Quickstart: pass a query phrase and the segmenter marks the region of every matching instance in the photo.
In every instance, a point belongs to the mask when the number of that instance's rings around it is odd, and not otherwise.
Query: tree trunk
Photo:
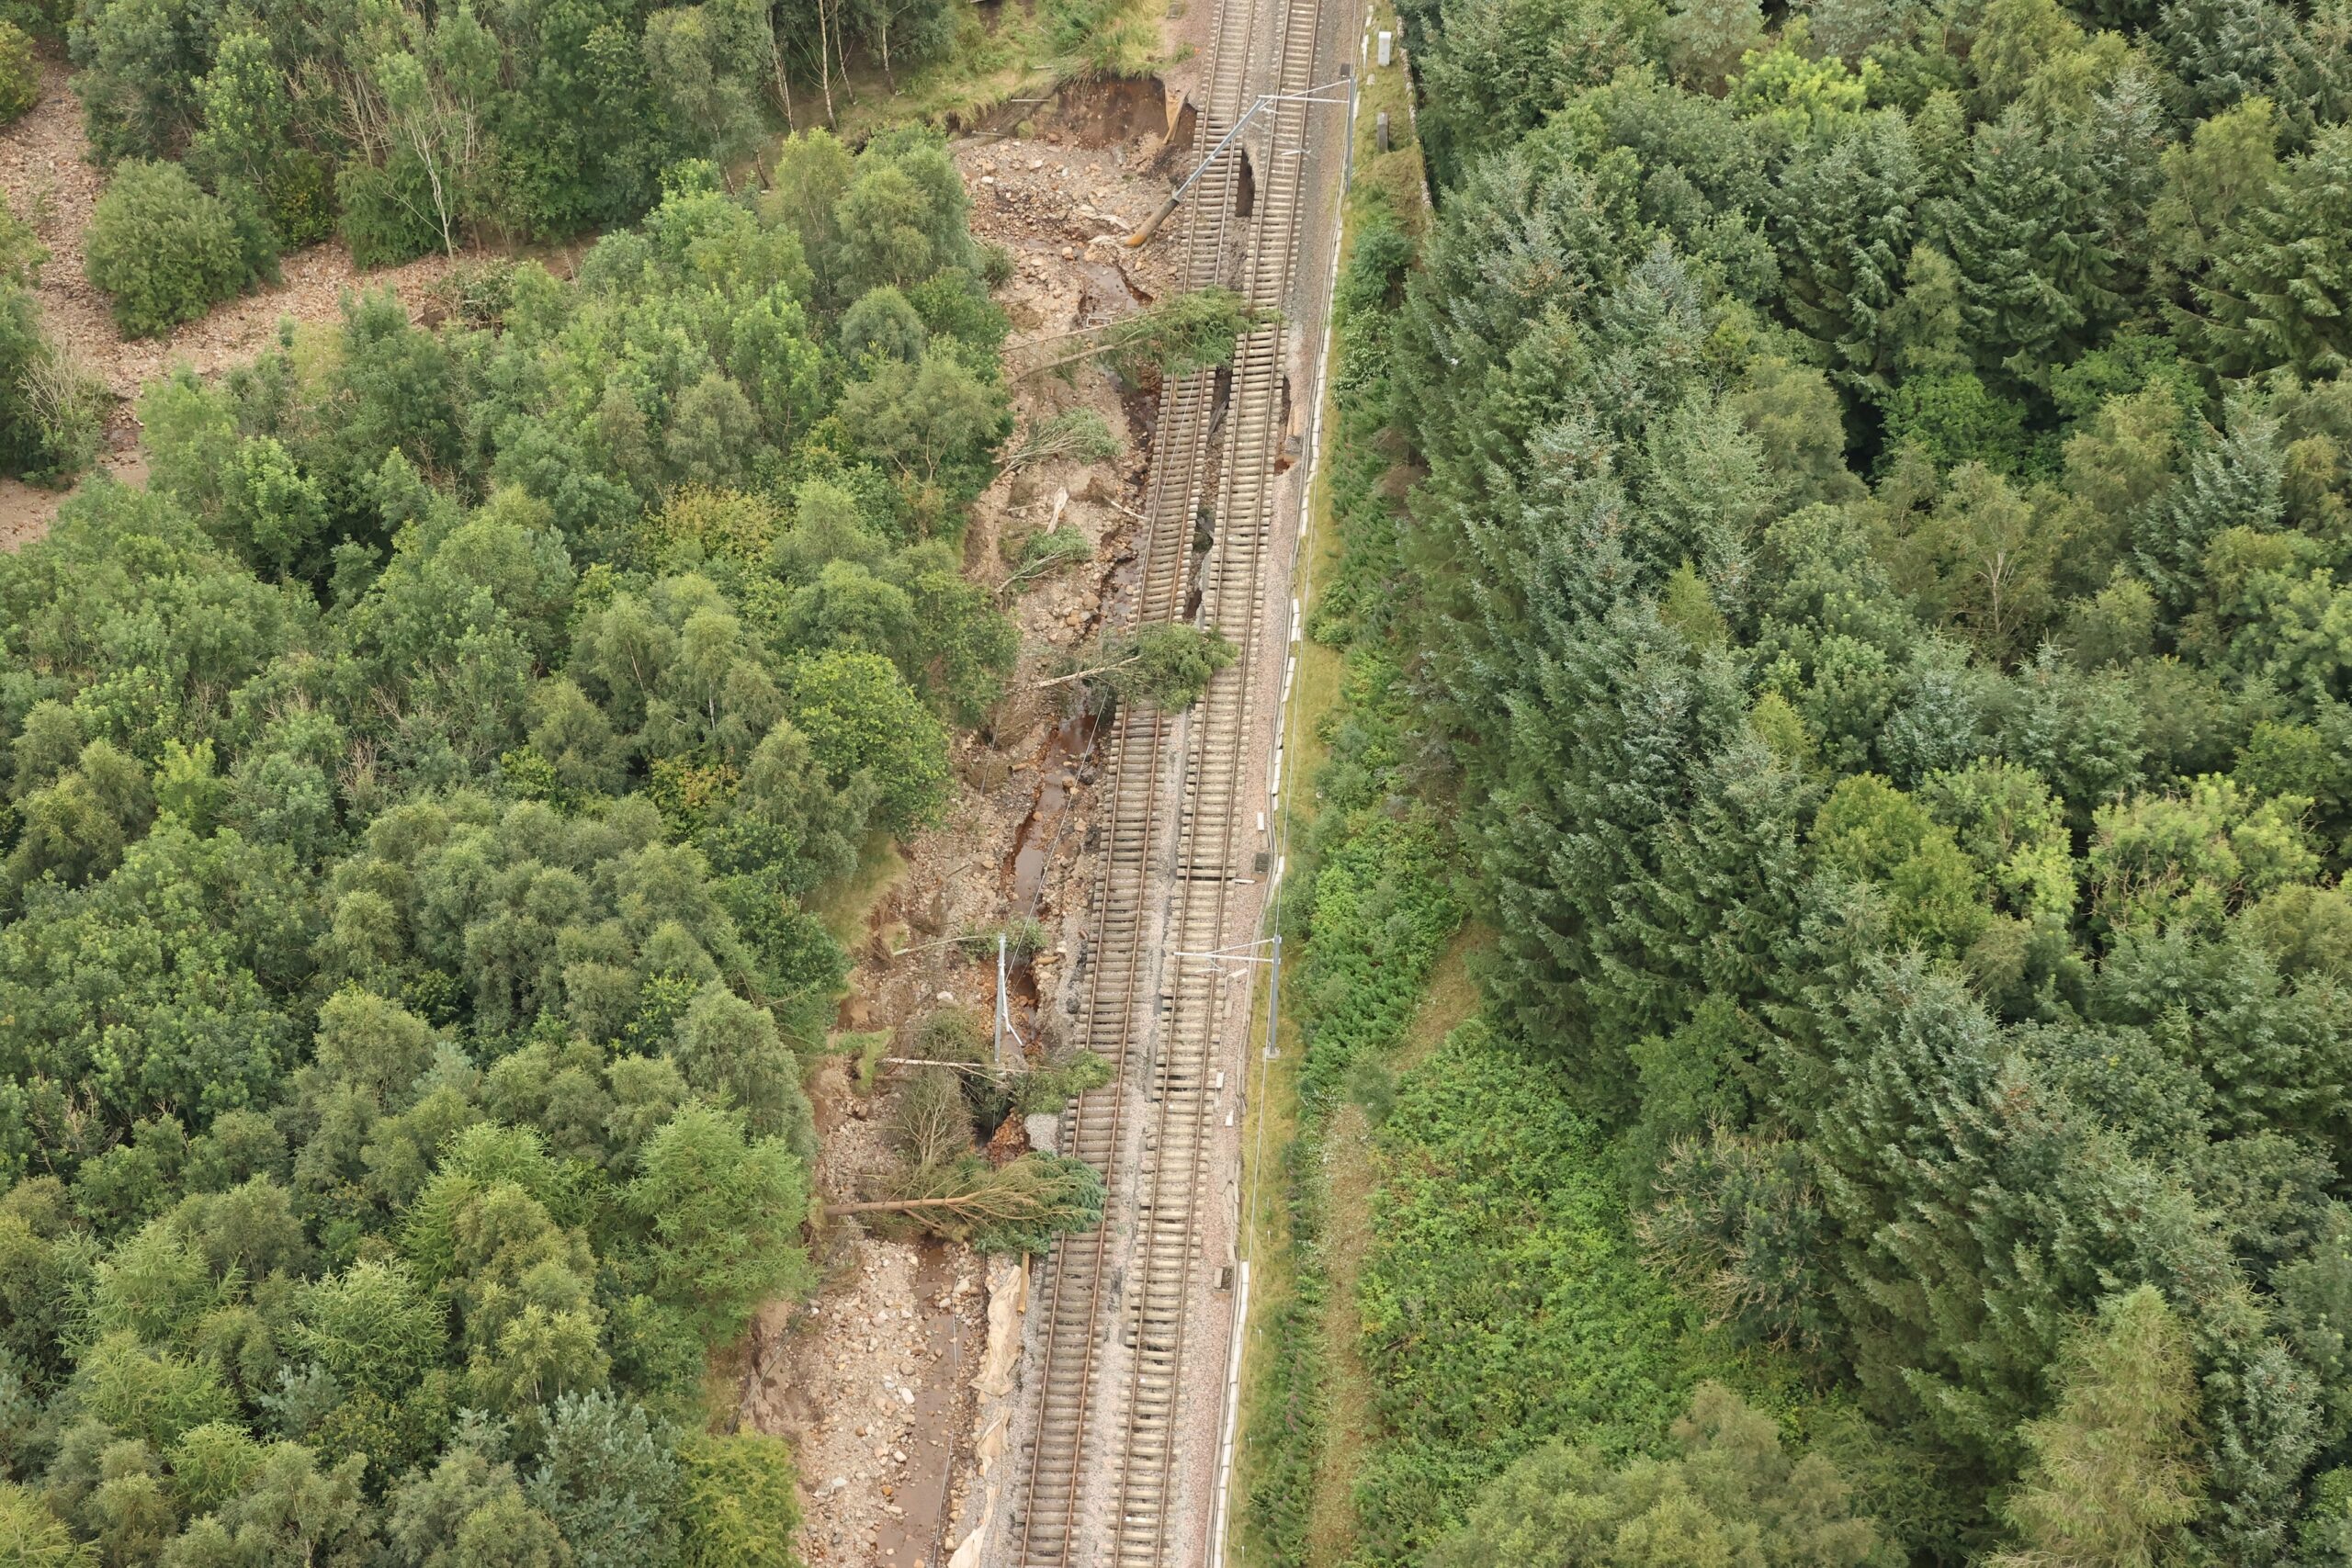
[[[1107,344],[1098,344],[1078,354],[1058,358],[1020,371],[1012,379],[1018,380],[1097,357],[1109,351]]]
[[[783,43],[775,31],[772,17],[770,27],[773,70],[786,119],[788,135],[797,130],[787,73],[783,62]]]
[[[825,100],[828,127],[838,124],[831,86],[831,51],[826,12],[825,0],[817,0],[816,6],[820,35],[820,78]]]
[[[1035,683],[1031,689],[1041,690],[1063,684],[1092,675],[1125,668],[1139,661],[1139,655],[1109,663],[1080,670]]]
[[[438,164],[425,149],[422,135],[413,138],[428,175],[436,221],[442,234],[446,253],[450,259],[456,259],[451,219],[451,203],[446,192]]]
[[[936,1198],[854,1201],[847,1203],[830,1203],[822,1205],[822,1213],[827,1216],[868,1213],[900,1213],[944,1208],[972,1208],[974,1200],[967,1196],[948,1196]]]
[[[853,104],[856,103],[854,86],[847,68],[845,30],[842,26],[839,9],[839,0],[833,0],[833,44],[843,80],[844,92]]]

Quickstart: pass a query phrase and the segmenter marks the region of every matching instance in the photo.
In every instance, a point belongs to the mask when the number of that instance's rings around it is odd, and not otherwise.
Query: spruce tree
[[[2204,582],[2207,548],[2218,536],[2233,527],[2265,531],[2278,523],[2283,508],[2283,462],[2277,446],[2278,423],[2251,400],[2233,400],[2226,413],[2227,433],[2194,454],[2187,476],[2159,502],[2143,510],[2134,535],[2133,558],[2141,575],[2175,611],[2184,608]]]
[[[1803,331],[1830,351],[1840,371],[1863,387],[1882,390],[1902,348],[1894,311],[1905,292],[1925,184],[1907,124],[1898,113],[1883,111],[1870,116],[1826,148],[1800,148],[1777,186],[1770,220],[1781,263],[1781,304]]]
[[[1970,182],[1950,209],[1945,238],[1962,276],[1962,314],[1984,364],[2002,367],[2021,382],[2039,383],[2052,364],[2068,362],[2092,344],[2120,311],[2120,258],[2113,246],[2108,192],[2086,133],[2078,125],[2047,130],[2019,107],[1976,130],[1967,165]]]
[[[2308,152],[2286,163],[2267,196],[2220,238],[2208,282],[2198,290],[2203,338],[2222,372],[2242,374],[2285,367],[2312,378],[2340,376],[2352,369],[2352,126],[2337,125],[2319,131]]]

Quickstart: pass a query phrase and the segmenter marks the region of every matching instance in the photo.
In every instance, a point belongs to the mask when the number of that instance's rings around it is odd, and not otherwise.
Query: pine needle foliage
[[[2205,1482],[2196,1460],[2198,1394],[2191,1347],[2181,1323],[2154,1287],[2143,1285],[2105,1303],[2096,1323],[2086,1324],[2064,1344],[2057,1363],[2058,1404],[2049,1416],[2028,1424],[2023,1434],[2034,1458],[2001,1509],[2018,1541],[1988,1559],[1994,1568],[2064,1568],[2086,1563],[2140,1568],[2188,1561],[2193,1552],[2184,1529],[2199,1511]]]

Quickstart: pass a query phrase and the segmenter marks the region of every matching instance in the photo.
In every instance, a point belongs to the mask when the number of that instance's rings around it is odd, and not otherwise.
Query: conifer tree
[[[1953,205],[1947,221],[1947,243],[1963,276],[1962,312],[1982,361],[2030,384],[2039,380],[2051,364],[2068,361],[2090,345],[2119,312],[2119,256],[2113,247],[2108,190],[2081,127],[2045,129],[2021,108],[2015,107],[1976,130],[1968,162],[1969,183]]]
[[[1922,205],[1924,181],[1907,124],[1899,113],[1884,111],[1868,117],[1826,149],[1797,156],[1777,186],[1771,221],[1780,255],[1782,304],[1802,330],[1831,350],[1843,371],[1864,387],[1881,390],[1900,350],[1895,312],[1905,286]]]
[[[2057,1408],[2024,1429],[2034,1461],[2001,1509],[2018,1541],[1989,1559],[1995,1568],[2057,1568],[2061,1564],[2123,1568],[2185,1561],[2189,1551],[2184,1528],[2197,1512],[2204,1481],[2195,1462],[2194,1432],[2198,1398],[2188,1334],[2154,1286],[2143,1285],[2103,1303],[2097,1325],[2086,1325],[2066,1342],[2057,1365]]]
[[[2222,371],[2241,374],[2287,367],[2307,377],[2335,377],[2352,370],[2352,126],[2338,125],[2321,130],[2307,152],[2287,162],[2267,195],[2217,241],[2211,274],[2198,293],[2205,338]]]
[[[2228,529],[2267,530],[2278,521],[2282,511],[2283,463],[2277,446],[2278,423],[2251,400],[2238,400],[2229,405],[2226,434],[2194,454],[2186,477],[2159,502],[2143,510],[2135,532],[2133,558],[2141,574],[2167,604],[2181,609],[2205,579],[2205,554],[2212,541]]]

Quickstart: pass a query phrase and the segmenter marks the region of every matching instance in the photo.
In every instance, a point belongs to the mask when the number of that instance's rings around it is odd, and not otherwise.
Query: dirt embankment
[[[1007,991],[1015,1031],[1035,1049],[1058,1048],[1065,1037],[1073,931],[1091,881],[1092,728],[1069,720],[1057,690],[1035,688],[1098,629],[1127,581],[1151,436],[1152,400],[1122,389],[1100,369],[1021,375],[1070,349],[1073,333],[1138,310],[1172,284],[1173,253],[1165,243],[1130,252],[1114,242],[1165,196],[1163,116],[1135,111],[1133,88],[1102,105],[1077,94],[1029,138],[976,133],[953,148],[972,195],[974,232],[1013,255],[1013,274],[996,293],[1014,326],[1006,358],[1022,429],[1080,406],[1101,413],[1125,448],[1107,460],[1055,460],[1001,476],[977,504],[966,538],[967,572],[1002,585],[1024,538],[1049,528],[1077,529],[1091,544],[1090,557],[1021,584],[1008,602],[1024,649],[1011,695],[985,731],[958,744],[958,791],[946,822],[908,845],[905,874],[876,900],[858,938],[840,1028],[905,1034],[927,1012],[952,1006],[992,1017],[997,990],[993,953],[968,953],[950,939],[1033,916],[1045,925],[1048,946]],[[803,1556],[824,1568],[944,1568],[989,1508],[1007,1506],[1001,1411],[1012,1387],[1007,1369],[983,1374],[990,1296],[984,1264],[966,1248],[884,1239],[844,1226],[823,1238],[829,1283],[810,1304],[769,1313],[755,1328],[742,1408],[748,1425],[794,1440],[804,1486]],[[885,1137],[895,1078],[887,1068],[872,1093],[858,1092],[836,1057],[812,1085],[823,1134],[818,1188],[836,1201],[878,1194],[893,1159]],[[1026,1146],[1016,1117],[989,1151],[1006,1158]],[[1000,1266],[1000,1290],[1021,1276]]]
[[[105,186],[105,174],[88,161],[79,103],[70,89],[67,66],[53,58],[44,61],[40,100],[0,137],[0,190],[16,217],[30,222],[50,256],[35,288],[49,334],[118,399],[101,466],[130,480],[144,476],[136,456],[131,405],[142,387],[182,361],[209,376],[254,360],[273,342],[281,318],[314,322],[334,319],[345,290],[390,287],[414,310],[452,264],[438,255],[370,272],[356,268],[340,240],[312,246],[281,258],[281,284],[220,305],[207,316],[158,339],[127,340],[115,328],[104,296],[84,276],[84,243],[93,209]],[[0,547],[12,548],[44,534],[64,495],[0,479]]]

